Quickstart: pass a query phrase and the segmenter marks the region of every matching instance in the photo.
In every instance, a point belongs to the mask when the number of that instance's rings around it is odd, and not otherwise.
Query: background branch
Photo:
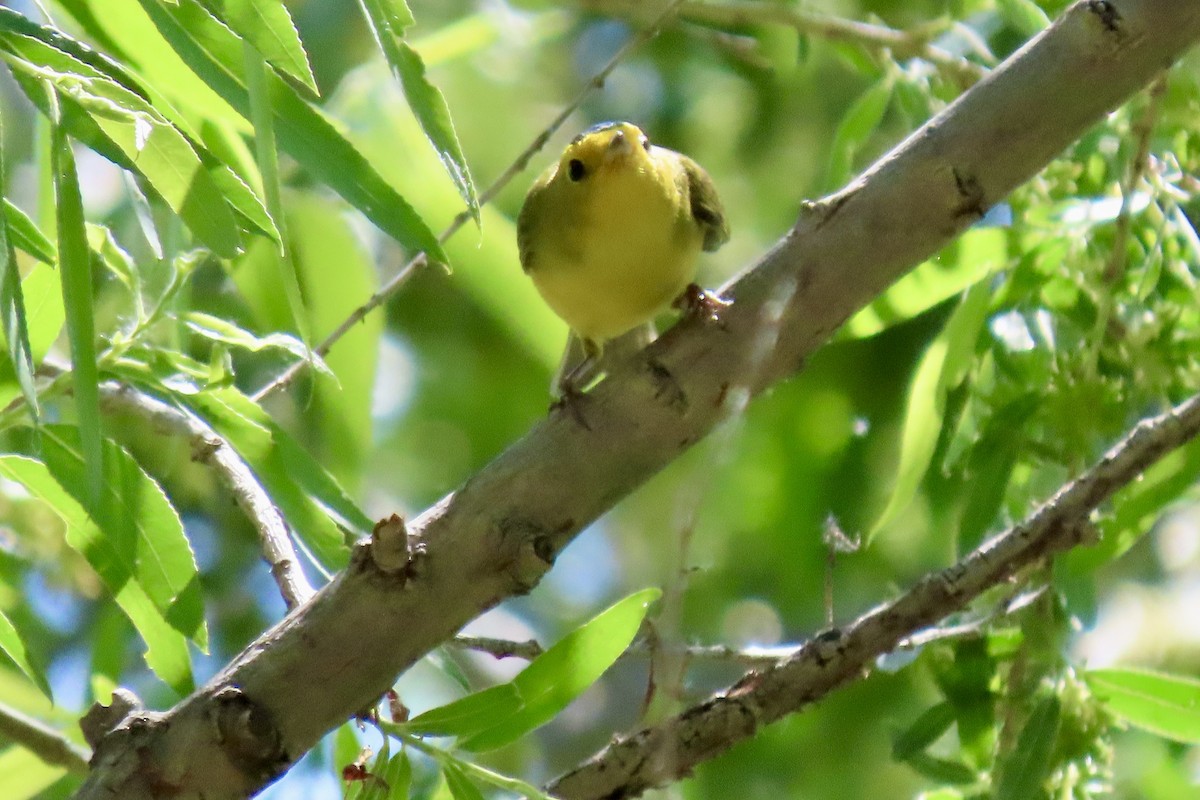
[[[89,755],[87,750],[69,739],[60,732],[0,702],[0,735],[28,749],[48,764],[65,767],[68,771],[80,774],[87,774]]]
[[[1088,471],[1067,485],[1023,522],[988,541],[954,565],[926,577],[900,597],[866,614],[841,630],[835,629],[810,639],[793,656],[761,672],[750,672],[725,692],[665,722],[614,742],[592,759],[552,783],[546,791],[567,800],[631,797],[689,774],[699,762],[713,758],[765,725],[819,700],[843,684],[865,674],[875,659],[888,653],[908,637],[969,604],[972,600],[1037,562],[1076,545],[1094,543],[1098,534],[1088,522],[1089,515],[1163,455],[1193,439],[1200,430],[1200,398],[1200,394],[1161,415],[1143,422]]]

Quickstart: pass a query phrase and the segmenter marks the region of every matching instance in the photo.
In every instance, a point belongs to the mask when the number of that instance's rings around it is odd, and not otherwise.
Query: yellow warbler
[[[557,163],[546,170],[530,188],[517,222],[520,262],[551,309],[566,322],[582,345],[584,360],[569,369],[571,346],[557,379],[558,390],[567,395],[582,388],[587,371],[597,364],[605,343],[649,321],[674,301],[689,308],[703,307],[712,312],[714,301],[692,284],[700,250],[714,251],[729,239],[729,230],[719,198],[708,174],[694,160],[674,151],[653,145],[638,127],[627,122],[604,122],[583,132],[568,145]]]

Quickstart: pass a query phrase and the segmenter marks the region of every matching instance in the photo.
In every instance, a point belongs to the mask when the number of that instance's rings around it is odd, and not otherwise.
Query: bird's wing
[[[692,216],[700,226],[704,233],[703,246],[704,251],[714,251],[727,242],[730,236],[730,231],[723,207],[711,178],[695,161],[683,155],[678,155],[683,167],[683,173]]]
[[[548,184],[554,173],[555,169],[551,168],[541,175],[530,189],[523,204],[517,220],[517,236],[520,262],[524,272],[528,273],[533,270],[535,253],[533,247],[534,241],[533,221],[540,211],[544,214],[545,192]]]

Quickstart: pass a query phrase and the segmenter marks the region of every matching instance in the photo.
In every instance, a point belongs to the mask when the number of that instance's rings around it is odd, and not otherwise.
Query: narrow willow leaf
[[[516,740],[549,721],[585,690],[597,681],[625,650],[636,635],[649,607],[661,595],[658,589],[647,589],[628,596],[569,634],[528,665],[511,683],[522,701],[521,709],[508,716],[492,717],[485,729],[460,740],[460,746],[467,750],[480,751],[495,749]]]
[[[29,271],[22,283],[27,315],[31,351],[35,363],[40,363],[61,332],[65,322],[65,311],[60,283],[60,274],[48,265],[39,264]]]
[[[65,523],[67,543],[91,563],[120,608],[124,611],[147,645],[146,662],[159,677],[180,694],[188,694],[193,686],[186,638],[164,618],[140,583],[133,579],[127,568],[127,561],[116,552],[117,544],[93,521],[80,502],[57,481],[44,463],[21,455],[0,455],[0,475],[21,485],[34,497],[40,500]]]
[[[951,703],[943,701],[931,707],[924,712],[906,729],[894,738],[892,746],[892,756],[894,760],[904,761],[924,751],[945,733],[955,721],[956,711]]]
[[[311,342],[310,327],[302,296],[296,262],[291,256],[292,249],[288,241],[280,189],[279,173],[270,97],[267,82],[267,68],[260,55],[249,43],[244,43],[243,50],[252,120],[255,132],[255,147],[259,171],[262,177],[268,212],[274,219],[281,232],[281,255],[277,277],[284,290],[290,317],[290,327],[299,332],[302,340],[306,345]]]
[[[64,111],[60,118],[72,133],[91,145],[97,128],[122,154],[115,163],[142,176],[179,216],[200,241],[224,257],[232,257],[240,250],[240,233],[230,209],[189,140],[140,95],[119,84],[87,64],[31,36],[9,34],[0,37],[14,70],[27,78],[48,81],[54,86]],[[79,128],[79,113],[85,115],[95,127]],[[49,112],[36,93],[31,93],[31,100]]]
[[[209,340],[225,344],[252,352],[258,352],[266,350],[280,350],[299,358],[307,357],[309,352],[305,345],[294,337],[286,334],[275,333],[259,337],[227,320],[200,312],[188,312],[184,317],[185,324],[192,332]],[[324,371],[329,371],[321,359],[315,358],[317,365]]]
[[[194,411],[224,437],[252,468],[299,538],[320,565],[329,573],[346,566],[349,554],[347,530],[352,538],[369,533],[373,523],[353,502],[335,480],[305,449],[276,424],[262,408],[233,388],[227,387],[191,393],[171,392],[175,400]],[[157,391],[172,391],[161,385]]]
[[[35,365],[30,347],[26,308],[22,288],[22,282],[10,231],[8,207],[6,202],[0,209],[0,326],[3,330],[8,355],[14,370],[16,379],[35,423],[39,416],[39,405],[34,379]],[[0,123],[0,191],[7,185],[5,177],[3,127]]]
[[[868,541],[897,518],[911,503],[932,461],[944,421],[946,391],[961,382],[970,361],[979,332],[985,322],[990,294],[987,284],[980,282],[970,289],[942,331],[926,351],[919,364],[908,395],[896,481],[886,507],[870,530]]]
[[[426,711],[404,724],[405,730],[415,734],[430,736],[470,736],[487,729],[498,719],[506,717],[521,709],[523,702],[514,686],[509,682],[473,693],[445,705]]]
[[[12,622],[0,610],[0,651],[4,652],[29,680],[36,685],[47,698],[52,700],[52,693],[43,671],[33,663],[24,642]]]
[[[1061,703],[1057,696],[1049,696],[1042,699],[1034,709],[1018,737],[1015,749],[1004,764],[996,794],[996,800],[1026,800],[1039,796],[1044,782],[1049,775],[1054,748],[1061,722]]]
[[[452,762],[447,761],[442,764],[442,768],[450,794],[456,800],[485,800],[482,792],[470,779],[461,768]]]
[[[1085,677],[1093,692],[1104,701],[1107,709],[1131,725],[1172,740],[1192,744],[1200,743],[1200,681],[1193,677],[1140,670],[1113,668],[1087,671]]]
[[[997,9],[1001,17],[1012,27],[1025,36],[1030,37],[1039,33],[1050,25],[1050,19],[1044,10],[1033,0],[998,0]]]
[[[56,220],[63,303],[72,360],[74,399],[87,475],[87,496],[96,503],[101,496],[103,481],[103,461],[93,307],[91,262],[77,171],[71,145],[57,113],[52,113],[51,142],[52,177],[56,202]],[[57,98],[51,93],[49,100],[52,112],[58,110]]]
[[[852,103],[836,129],[830,149],[831,161],[827,186],[831,189],[838,188],[848,181],[851,176],[855,157],[867,140],[879,126],[891,101],[894,85],[891,77],[885,76],[872,85]]]
[[[10,241],[14,247],[27,253],[43,263],[52,266],[56,264],[57,254],[54,245],[27,215],[5,198],[2,211],[7,223],[7,229]]]
[[[433,232],[407,201],[392,188],[322,112],[306,102],[289,86],[274,74],[267,75],[278,139],[284,150],[392,237],[412,251],[425,251],[433,260],[446,261],[445,255]],[[245,116],[251,116],[242,65],[242,42],[193,0],[180,0],[177,6],[166,7],[154,0],[139,0],[142,7],[163,36],[194,71],[227,102]]]
[[[425,64],[416,50],[403,40],[404,28],[413,23],[412,13],[402,0],[398,4],[387,0],[359,0],[375,39],[395,75],[400,81],[410,107],[477,225],[481,222],[476,188],[450,116],[449,108],[442,93],[427,78]]]
[[[204,6],[258,52],[271,65],[296,81],[314,98],[320,96],[307,56],[292,18],[282,0],[202,0]]]
[[[97,503],[89,502],[86,495],[85,470],[77,428],[58,424],[44,426],[40,441],[35,444],[28,429],[15,431],[14,440],[22,454],[32,456],[37,445],[46,466],[62,488],[83,505],[105,536],[103,546],[82,553],[110,587],[131,580],[142,588],[159,613],[180,632],[204,646],[206,636],[196,563],[179,517],[160,487],[123,448],[111,441],[104,440],[104,490]]]
[[[34,752],[20,745],[13,745],[0,752],[0,793],[7,800],[29,800],[42,797],[44,792],[64,777],[67,773],[65,768],[48,764],[40,759]]]
[[[839,333],[840,338],[865,338],[920,315],[960,293],[1007,264],[1007,232],[998,228],[972,228],[936,257],[920,265],[903,277],[876,299],[848,320]]]

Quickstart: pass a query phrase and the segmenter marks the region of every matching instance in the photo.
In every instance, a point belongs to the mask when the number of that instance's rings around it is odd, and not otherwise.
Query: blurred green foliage
[[[398,1],[366,0],[371,26],[355,3],[287,1],[298,36],[273,51],[239,18],[220,26],[206,14],[243,4],[160,0],[62,0],[46,3],[56,34],[31,2],[0,7],[0,111],[10,275],[22,277],[29,356],[23,356],[10,300],[0,304],[9,346],[0,374],[2,460],[0,559],[0,701],[79,736],[71,721],[115,685],[132,685],[154,708],[172,705],[193,676],[149,671],[136,628],[109,600],[114,583],[77,539],[105,519],[81,480],[67,481],[30,437],[20,369],[70,355],[55,274],[35,262],[88,234],[97,369],[206,420],[252,463],[308,552],[313,581],[344,565],[347,543],[383,515],[415,513],[458,486],[546,413],[548,385],[566,333],[518,269],[514,222],[529,182],[576,132],[601,119],[628,119],[710,171],[729,211],[734,240],[701,264],[704,284],[720,286],[789,230],[803,201],[836,189],[960,94],[1062,11],[1065,0],[684,3],[680,18],[628,56],[494,200],[443,245],[449,268],[421,267],[383,307],[369,314],[291,387],[256,404],[249,398],[294,362],[306,330],[316,344],[398,272],[503,171],[656,11],[626,0],[411,3],[411,28]],[[849,620],[1023,517],[1142,418],[1186,397],[1200,385],[1200,239],[1195,228],[1200,170],[1200,71],[1195,54],[1112,114],[982,222],[859,315],[793,379],[775,387],[583,533],[542,586],[480,622],[479,633],[551,644],[616,598],[648,585],[667,589],[655,623],[667,641],[761,645],[799,641],[826,626],[825,585],[831,578],[834,622]],[[876,673],[735,747],[666,794],[686,797],[1175,798],[1195,793],[1191,684],[1200,645],[1183,605],[1200,572],[1200,518],[1193,505],[1200,447],[1191,444],[1122,492],[1099,521],[1103,542],[1035,570],[952,620],[959,633],[885,659]],[[283,612],[252,528],[187,442],[126,411],[103,416],[102,435],[126,451],[178,514],[188,546],[161,579],[203,594],[205,628],[186,627],[159,601],[178,648],[190,636],[194,678],[203,681]],[[381,751],[376,769],[421,797],[470,796],[480,765],[541,784],[639,722],[648,659],[628,657],[548,726],[480,759]],[[512,677],[509,664],[447,648],[399,680],[402,702],[418,712]],[[363,738],[347,725],[265,797],[370,795],[369,784],[340,783]],[[78,782],[13,745],[0,749],[0,795],[65,797]],[[697,660],[675,686],[661,674],[650,716],[669,713],[738,678],[737,664]],[[50,142],[74,139],[84,213],[56,213]],[[44,373],[36,388],[44,419],[87,433],[66,377]],[[248,116],[256,101],[273,117],[279,170],[263,169]],[[42,473],[20,454],[43,460],[73,498],[56,507],[31,487]],[[865,546],[830,561],[822,533],[831,521]],[[257,42],[270,66],[256,91],[238,37]],[[304,295],[303,320],[281,290],[280,275],[293,275]],[[178,529],[143,531],[128,551],[160,547]],[[1177,673],[1160,679],[1129,671],[1087,672],[1113,663]],[[152,584],[135,555],[114,574]],[[162,164],[139,154],[159,136]],[[56,698],[52,708],[36,687],[45,674]],[[80,323],[78,294],[66,297],[68,316]],[[73,465],[95,467],[85,441]],[[279,188],[282,216],[267,200]]]

